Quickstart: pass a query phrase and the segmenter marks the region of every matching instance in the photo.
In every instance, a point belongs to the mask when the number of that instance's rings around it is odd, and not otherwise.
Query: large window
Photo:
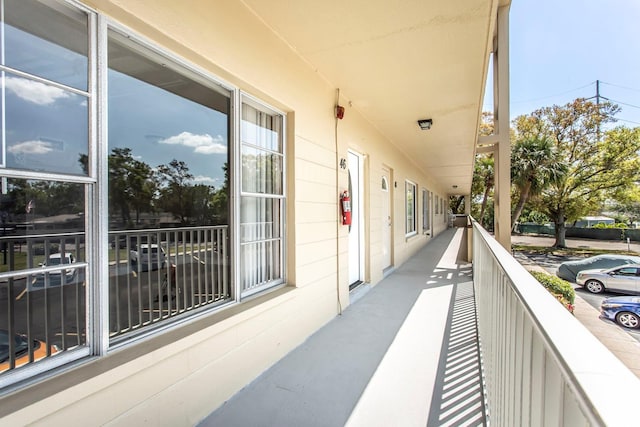
[[[406,222],[406,234],[407,236],[416,234],[417,230],[417,223],[416,212],[417,200],[416,202],[417,189],[416,184],[406,180],[405,184],[405,188]]]
[[[114,26],[98,38],[96,13],[58,0],[0,0],[2,30],[0,34],[0,223],[0,388],[63,364],[126,343],[193,315],[239,303],[244,297],[284,283],[285,141],[285,115],[159,50]],[[100,51],[106,61],[96,61]],[[96,76],[106,76],[100,84]]]
[[[234,297],[230,277],[229,236],[230,214],[229,175],[231,112],[232,92],[176,65],[169,59],[113,30],[108,37],[108,135],[110,260],[109,293],[109,333],[112,338],[133,333],[200,307],[225,302]]]
[[[86,160],[89,145],[88,124],[89,115],[88,54],[88,18],[85,13],[66,7],[49,8],[31,0],[3,0],[2,5],[4,12],[2,48],[2,103],[3,107],[2,154],[1,163],[10,168],[69,174],[88,175]]]
[[[244,296],[266,287],[283,282],[283,236],[282,232],[284,209],[284,163],[283,116],[268,109],[245,97],[242,104],[241,149],[241,177],[240,260],[241,290]]]
[[[24,377],[21,372],[38,373],[42,361],[63,363],[89,354],[90,339],[87,308],[93,286],[88,265],[94,236],[86,234],[92,224],[90,216],[95,180],[90,157],[93,97],[92,62],[89,47],[93,26],[90,14],[62,3],[21,0],[2,0],[0,55],[0,219],[2,226],[0,243],[0,386]]]
[[[430,198],[430,192],[423,188],[422,193],[422,217],[423,221],[422,226],[424,232],[430,230],[430,214],[429,210]]]

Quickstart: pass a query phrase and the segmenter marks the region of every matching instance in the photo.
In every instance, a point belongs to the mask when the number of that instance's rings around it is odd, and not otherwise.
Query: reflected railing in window
[[[87,299],[86,282],[87,264],[84,260],[84,232],[41,235],[1,236],[0,241],[0,324],[0,372],[9,371],[22,366],[26,366],[55,355],[87,345],[86,328],[86,303]]]
[[[126,231],[113,231],[109,233],[109,334],[112,339],[129,335],[140,330],[205,306],[213,306],[229,301],[232,297],[230,282],[228,247],[228,226],[197,227]]]

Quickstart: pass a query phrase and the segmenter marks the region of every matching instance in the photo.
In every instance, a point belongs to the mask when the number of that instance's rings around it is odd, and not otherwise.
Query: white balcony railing
[[[531,425],[573,425],[627,425],[633,420],[640,380],[561,305],[500,245],[483,229],[474,222],[473,246],[474,284],[477,304],[479,337],[485,384],[485,390],[489,423],[498,426]]]

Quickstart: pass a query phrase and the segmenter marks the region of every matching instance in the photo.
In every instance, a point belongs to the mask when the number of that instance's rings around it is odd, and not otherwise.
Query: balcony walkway
[[[384,426],[397,425],[408,426],[485,425],[484,400],[481,386],[471,265],[461,260],[463,229],[449,229],[439,235],[414,256],[359,299],[333,320],[202,421],[201,426]]]

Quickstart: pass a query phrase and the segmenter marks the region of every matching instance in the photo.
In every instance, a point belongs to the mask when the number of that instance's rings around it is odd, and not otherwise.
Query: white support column
[[[495,154],[494,228],[494,235],[498,242],[510,252],[511,246],[510,175],[510,158],[511,154],[510,137],[509,78],[509,5],[498,8],[497,31],[497,45],[494,50],[493,66],[494,86],[494,110],[495,130],[499,141]]]

